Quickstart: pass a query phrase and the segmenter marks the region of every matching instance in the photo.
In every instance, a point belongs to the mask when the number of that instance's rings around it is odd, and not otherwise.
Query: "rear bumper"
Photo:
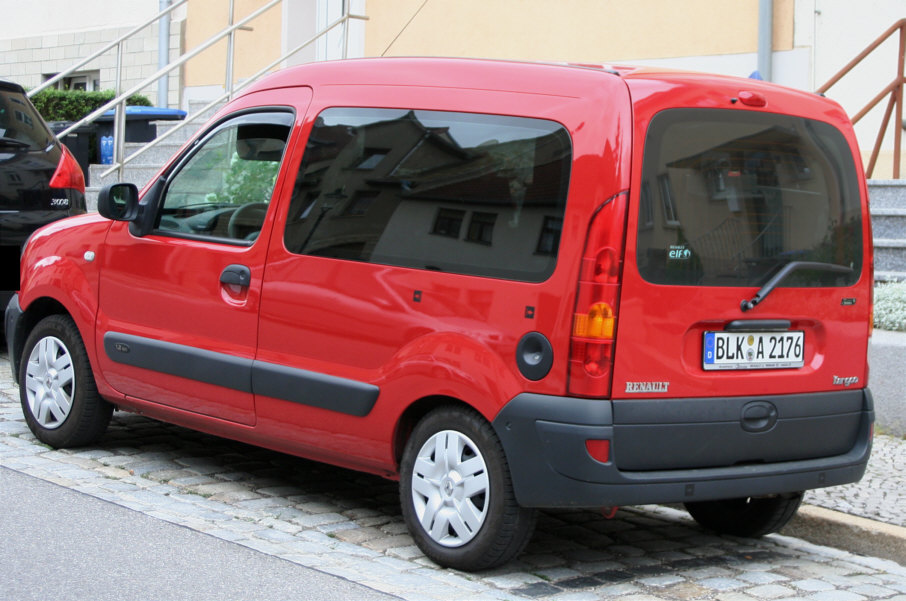
[[[697,501],[784,493],[856,482],[863,476],[869,458],[874,417],[872,397],[868,389],[813,394],[765,397],[613,401],[521,394],[508,403],[493,422],[507,457],[518,502],[525,507],[592,507]],[[739,417],[755,402],[777,408],[776,422],[752,432],[751,423]],[[605,464],[594,459],[586,451],[585,440],[611,440],[611,459]]]

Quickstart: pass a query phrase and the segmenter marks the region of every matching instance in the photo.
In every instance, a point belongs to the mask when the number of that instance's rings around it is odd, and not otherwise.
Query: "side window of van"
[[[537,282],[547,279],[554,270],[568,188],[572,149],[567,131],[559,124],[544,120],[490,115],[432,111],[353,108],[328,108],[318,116],[309,138],[292,197],[284,239],[287,249],[293,253],[456,273]]]
[[[164,196],[157,231],[163,233],[184,234],[217,238],[249,244],[255,240],[263,224],[293,120],[292,113],[275,112],[258,114],[246,114],[223,123],[206,136],[170,178]]]

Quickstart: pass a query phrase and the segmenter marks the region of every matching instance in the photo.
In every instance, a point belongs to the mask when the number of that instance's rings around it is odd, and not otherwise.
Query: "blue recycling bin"
[[[155,121],[182,120],[186,117],[186,112],[182,110],[158,107],[136,106],[126,106],[125,111],[125,142],[150,142],[157,137]],[[99,141],[106,136],[113,136],[115,112],[112,108],[103,114],[96,120],[98,139]]]

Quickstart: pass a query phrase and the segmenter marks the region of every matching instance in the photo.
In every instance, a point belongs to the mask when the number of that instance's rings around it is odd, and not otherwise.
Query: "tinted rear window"
[[[30,150],[44,150],[55,140],[41,117],[33,107],[25,95],[19,92],[4,89],[0,89],[0,145],[5,141],[13,144],[18,143],[27,144]]]
[[[502,116],[431,111],[349,108],[330,108],[319,114],[309,138],[291,202],[284,239],[287,249],[293,253],[449,272],[528,281],[544,281],[554,270],[565,208],[571,155],[569,135],[561,125],[550,121]]]
[[[858,180],[855,165],[844,137],[838,130],[824,122],[782,115],[711,109],[675,109],[656,114],[647,133],[639,204],[638,267],[645,280],[659,284],[722,286],[759,286],[790,261],[812,261],[852,267],[853,271],[845,274],[809,270],[797,271],[784,282],[788,286],[846,286],[859,279],[862,259],[862,230]]]

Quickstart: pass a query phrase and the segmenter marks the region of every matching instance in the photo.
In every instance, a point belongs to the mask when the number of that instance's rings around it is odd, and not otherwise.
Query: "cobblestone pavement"
[[[685,513],[669,507],[649,506],[622,509],[614,520],[590,511],[546,511],[541,513],[535,535],[524,553],[503,568],[475,575],[440,568],[423,556],[408,535],[400,513],[396,483],[228,441],[117,411],[106,436],[91,448],[55,451],[37,442],[26,427],[5,356],[0,356],[0,465],[195,530],[408,599],[550,599],[567,601],[618,598],[630,601],[715,599],[721,601],[808,599],[814,601],[855,601],[878,599],[906,601],[906,566],[890,561],[860,556],[780,535],[751,540],[709,534],[698,528]],[[885,519],[892,498],[902,508],[902,490],[886,479],[883,487],[857,486],[856,492],[810,496],[809,502],[847,506],[862,516],[862,507]],[[880,439],[875,456],[892,461],[902,478],[903,441]]]
[[[804,499],[805,503],[898,526],[906,527],[906,440],[890,436],[876,435],[873,442],[872,453],[866,473],[862,480],[854,484],[813,490],[807,492]]]

